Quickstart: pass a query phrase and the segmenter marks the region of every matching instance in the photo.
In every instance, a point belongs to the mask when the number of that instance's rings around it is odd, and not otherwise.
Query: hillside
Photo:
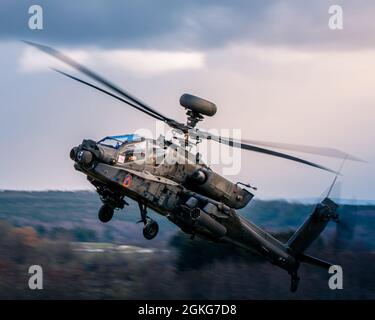
[[[142,236],[142,224],[135,224],[139,219],[138,205],[129,199],[129,206],[120,211],[116,212],[114,219],[109,224],[103,224],[97,220],[97,211],[101,204],[97,194],[89,191],[68,192],[58,191],[35,192],[15,191],[1,191],[0,196],[0,218],[5,220],[16,226],[32,226],[37,229],[40,234],[49,234],[56,236],[63,234],[65,229],[74,232],[75,241],[93,241],[126,243],[149,246],[151,241],[144,240]],[[295,202],[277,201],[266,201],[254,200],[245,208],[238,212],[268,230],[276,232],[294,230],[299,226],[313,209],[313,205]],[[355,224],[355,241],[360,243],[375,251],[375,236],[372,231],[375,230],[375,205],[344,205],[339,209],[342,217]],[[166,219],[151,211],[149,213],[160,225],[160,233],[152,242],[152,246],[164,246],[179,229]],[[333,236],[335,224],[331,223],[329,229],[324,233],[324,237]]]
[[[341,265],[344,271],[344,291],[331,291],[327,284],[328,274],[323,270],[306,265],[300,267],[301,285],[296,295],[289,292],[289,275],[284,271],[277,268],[260,258],[240,249],[227,245],[219,245],[198,239],[191,240],[165,219],[152,214],[160,223],[160,234],[152,241],[144,240],[141,232],[142,226],[135,223],[139,218],[136,204],[132,202],[124,212],[119,212],[109,224],[101,224],[96,216],[100,203],[96,194],[91,192],[28,192],[2,191],[0,197],[0,299],[197,299],[375,299],[373,269],[375,258],[373,251],[374,207],[346,205],[342,207],[342,213],[349,217],[356,217],[356,233],[350,246],[338,249],[332,240],[335,236],[333,228],[329,230],[309,248],[309,253]],[[241,211],[245,216],[270,230],[281,240],[286,240],[312,209],[312,205],[279,201],[253,201],[250,206]],[[39,292],[27,289],[28,267],[34,263],[43,266],[45,288]]]

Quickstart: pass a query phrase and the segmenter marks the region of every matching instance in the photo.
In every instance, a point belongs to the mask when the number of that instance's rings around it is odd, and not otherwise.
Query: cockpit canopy
[[[124,163],[136,161],[139,163],[146,163],[150,164],[155,165],[161,164],[165,157],[165,149],[160,147],[154,140],[145,138],[135,134],[130,134],[126,135],[109,136],[102,139],[97,143],[101,145],[113,149],[114,155],[112,156],[116,157],[117,163],[123,164]]]
[[[130,162],[136,162],[139,164],[147,164],[157,166],[163,163],[168,164],[183,163],[181,164],[191,163],[195,163],[196,159],[196,155],[188,152],[188,158],[186,158],[186,150],[181,148],[176,149],[172,147],[161,146],[157,141],[140,136],[136,134],[125,134],[127,135],[108,136],[96,142],[104,147],[105,147],[118,164],[122,164]]]
[[[111,147],[115,149],[119,149],[123,144],[126,144],[140,142],[145,140],[145,138],[140,136],[136,134],[128,134],[126,135],[108,136],[98,141],[98,143],[108,147]]]

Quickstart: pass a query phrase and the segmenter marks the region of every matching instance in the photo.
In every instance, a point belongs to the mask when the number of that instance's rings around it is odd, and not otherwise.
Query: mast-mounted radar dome
[[[215,104],[209,101],[193,95],[185,93],[180,98],[180,105],[187,109],[188,121],[188,125],[194,127],[199,120],[200,122],[203,118],[203,115],[208,116],[212,116],[216,114],[217,108]]]

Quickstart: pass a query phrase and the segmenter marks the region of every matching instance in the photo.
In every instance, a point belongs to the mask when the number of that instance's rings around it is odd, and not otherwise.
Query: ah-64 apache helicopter
[[[52,48],[34,43],[26,42],[31,45],[57,58],[103,86],[103,88],[60,70],[55,70],[66,76],[123,102],[157,120],[161,121],[181,133],[176,143],[161,137],[157,140],[149,139],[133,134],[106,137],[100,141],[86,140],[71,150],[70,157],[74,162],[75,169],[87,175],[87,179],[94,185],[103,203],[98,215],[102,222],[110,221],[116,209],[123,209],[127,203],[125,197],[135,200],[139,205],[141,220],[144,224],[143,234],[146,239],[153,239],[158,233],[158,224],[148,216],[148,207],[164,216],[188,234],[201,237],[216,242],[232,243],[252,252],[261,255],[272,263],[286,270],[291,276],[291,291],[297,291],[299,279],[297,272],[301,262],[307,263],[328,269],[332,264],[306,254],[305,251],[324,229],[330,220],[338,221],[337,204],[328,197],[316,206],[312,213],[286,243],[281,242],[270,234],[237,213],[236,209],[244,208],[254,196],[249,190],[252,186],[239,183],[233,183],[212,170],[200,160],[199,154],[191,153],[188,147],[206,139],[230,146],[286,159],[335,173],[336,172],[320,165],[283,153],[264,148],[269,147],[297,151],[353,160],[358,159],[336,149],[303,146],[246,140],[239,141],[211,134],[194,127],[205,116],[213,116],[217,110],[216,105],[208,101],[189,94],[181,95],[180,104],[187,110],[187,124],[181,123],[166,116],[99,75]]]

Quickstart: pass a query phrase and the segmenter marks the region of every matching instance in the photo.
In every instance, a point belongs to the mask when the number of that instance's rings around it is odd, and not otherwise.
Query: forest
[[[97,221],[96,213],[99,202],[95,194],[90,192],[20,192],[2,191],[0,197],[0,299],[374,299],[375,295],[373,234],[375,209],[372,205],[362,206],[343,205],[343,214],[355,210],[355,232],[345,245],[337,241],[337,234],[333,226],[320,237],[309,250],[311,254],[341,265],[344,271],[344,290],[330,290],[328,286],[329,275],[326,271],[307,265],[302,265],[300,269],[301,283],[297,293],[289,293],[289,275],[259,257],[229,245],[210,243],[197,238],[193,240],[167,221],[157,217],[161,230],[155,241],[144,240],[141,233],[142,226],[136,224],[138,217],[135,204],[131,204],[126,215],[121,212],[108,225]],[[311,209],[312,205],[282,201],[258,201],[241,213],[271,232],[285,242]],[[31,265],[40,265],[43,270],[43,290],[32,290],[27,286],[30,275],[27,271]],[[151,250],[125,251],[117,248],[132,246]],[[78,250],[77,244],[83,244],[92,250]]]

